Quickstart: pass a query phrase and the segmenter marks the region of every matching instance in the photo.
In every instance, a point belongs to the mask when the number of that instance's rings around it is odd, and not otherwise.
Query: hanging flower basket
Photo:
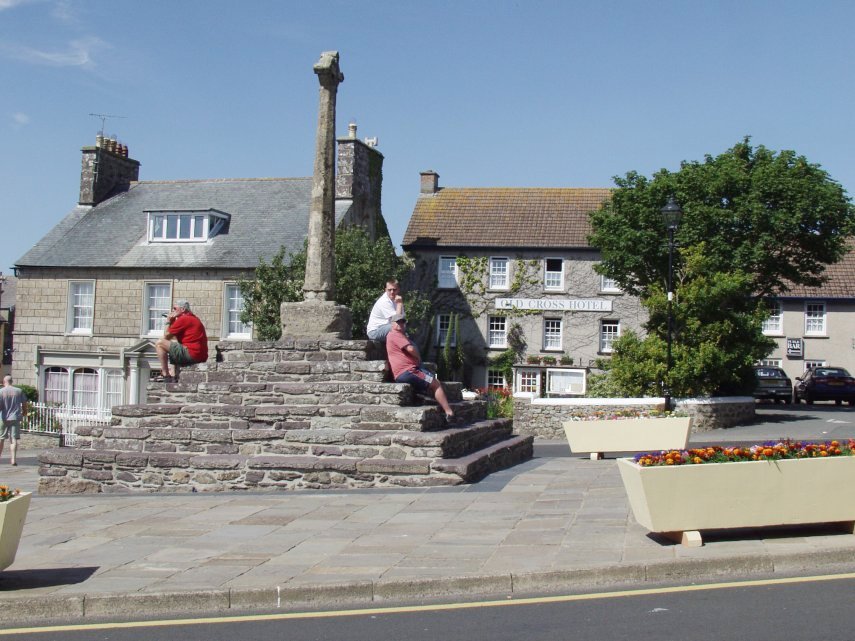
[[[11,565],[14,561],[30,503],[31,492],[19,493],[12,493],[4,486],[0,486],[0,571]]]

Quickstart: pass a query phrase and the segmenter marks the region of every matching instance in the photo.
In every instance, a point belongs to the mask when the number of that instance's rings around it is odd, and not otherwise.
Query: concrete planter
[[[642,467],[630,459],[618,459],[618,465],[632,511],[639,524],[653,532],[662,533],[689,546],[702,546],[701,530],[835,522],[845,522],[850,532],[855,518],[855,459],[851,455],[838,457],[765,461],[714,463],[691,465]]]
[[[572,452],[591,452],[591,459],[602,458],[602,453],[652,451],[676,449],[685,449],[688,442],[692,421],[691,417],[670,417],[666,418],[643,418],[612,420],[570,421],[562,422]]]
[[[30,503],[31,493],[25,492],[8,501],[0,502],[0,570],[10,566],[14,561]]]

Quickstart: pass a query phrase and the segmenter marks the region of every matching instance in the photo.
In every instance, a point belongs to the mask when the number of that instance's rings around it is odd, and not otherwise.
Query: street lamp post
[[[664,386],[665,409],[669,412],[672,408],[671,390],[669,382],[672,363],[672,338],[673,318],[672,314],[673,292],[673,257],[675,245],[674,234],[682,218],[683,210],[673,196],[669,196],[667,204],[660,210],[668,233],[668,265],[667,288],[667,345],[666,368],[666,378]]]

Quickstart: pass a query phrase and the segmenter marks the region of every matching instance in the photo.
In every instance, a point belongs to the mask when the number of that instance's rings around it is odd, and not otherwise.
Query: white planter
[[[30,502],[31,493],[25,492],[8,501],[0,502],[0,571],[11,565],[14,561]]]
[[[592,452],[591,458],[601,458],[602,453],[655,451],[677,449],[685,449],[688,442],[692,421],[691,417],[670,417],[666,418],[642,418],[611,420],[567,421],[562,424],[572,452]]]
[[[691,546],[702,545],[700,530],[834,522],[846,522],[850,527],[855,520],[855,455],[838,457],[687,465],[642,467],[630,459],[618,459],[618,465],[632,511],[639,524],[651,531],[666,534]]]

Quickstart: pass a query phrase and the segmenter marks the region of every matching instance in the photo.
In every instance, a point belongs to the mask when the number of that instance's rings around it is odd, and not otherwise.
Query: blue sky
[[[79,192],[80,147],[93,144],[102,122],[89,113],[111,114],[104,131],[117,136],[141,164],[141,180],[311,175],[318,86],[311,68],[323,50],[339,50],[345,82],[339,87],[337,133],[343,136],[351,119],[358,124],[360,137],[377,137],[384,160],[383,209],[394,242],[399,245],[418,194],[420,170],[435,169],[443,186],[612,186],[612,177],[634,169],[645,174],[724,151],[746,136],[774,150],[793,149],[824,168],[851,193],[855,187],[855,130],[852,125],[855,2],[643,1],[378,0],[374,1],[0,0],[0,220],[0,269],[4,272],[75,205]]]

